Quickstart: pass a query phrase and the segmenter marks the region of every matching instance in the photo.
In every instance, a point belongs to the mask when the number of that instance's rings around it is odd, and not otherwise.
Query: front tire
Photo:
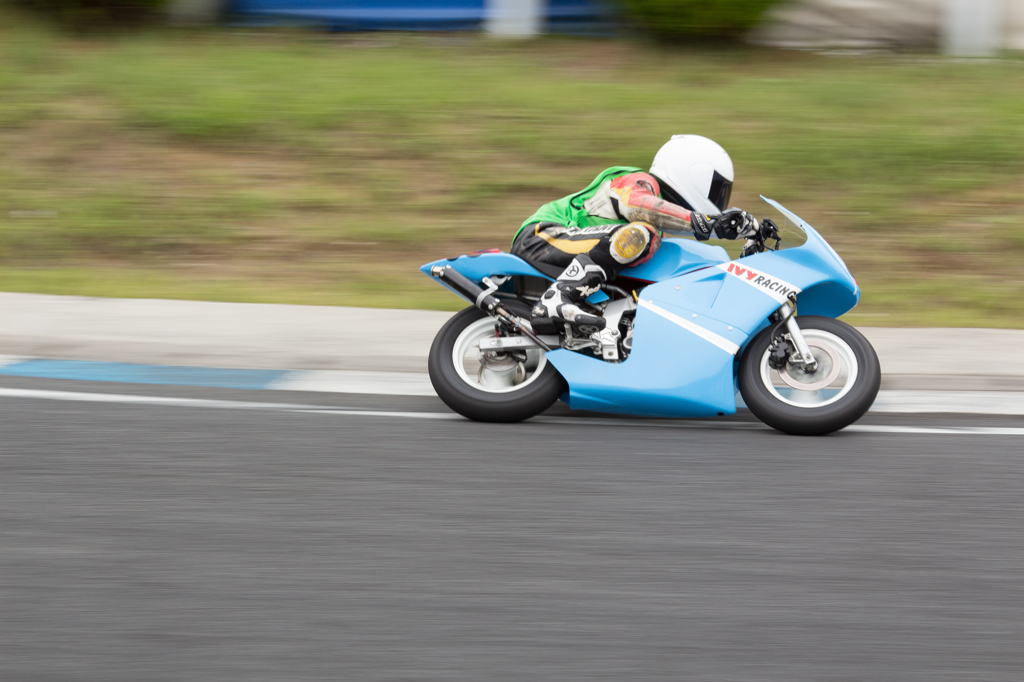
[[[801,435],[822,435],[842,429],[861,418],[873,404],[880,386],[881,374],[877,355],[867,339],[854,328],[835,319],[817,316],[802,316],[797,318],[800,328],[818,363],[818,368],[814,374],[803,374],[789,367],[780,372],[771,368],[768,363],[771,328],[765,329],[749,344],[740,361],[738,380],[741,395],[752,413],[769,426],[787,433]]]
[[[475,307],[469,307],[458,313],[445,324],[436,336],[429,353],[428,368],[432,385],[440,398],[453,410],[472,420],[488,422],[518,422],[539,414],[551,406],[567,389],[564,379],[546,359],[543,351],[528,351],[527,361],[512,371],[491,372],[486,364],[474,363],[475,353],[481,338],[494,335],[494,319]],[[508,311],[522,318],[529,319],[531,309],[524,302],[507,300],[502,302]]]

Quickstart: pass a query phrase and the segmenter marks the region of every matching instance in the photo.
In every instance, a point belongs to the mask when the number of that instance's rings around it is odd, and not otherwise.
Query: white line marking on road
[[[0,367],[7,365],[14,364],[30,359],[30,358],[22,356],[10,355],[6,355],[0,354]]]
[[[315,405],[282,403],[219,400],[119,394],[56,391],[29,389],[0,388],[0,397],[24,398],[66,401],[145,405],[169,407],[186,407],[206,409],[220,409],[265,410],[310,413],[322,413],[357,416],[379,416],[424,419],[451,419],[464,420],[462,416],[452,413],[382,411],[334,408],[329,406],[320,407]]]
[[[1024,436],[1024,428],[1012,427],[973,427],[969,426],[953,427],[927,427],[905,426],[871,425],[863,425],[855,424],[843,430],[861,433],[890,433],[913,434],[948,435],[993,435]]]
[[[59,391],[10,388],[0,388],[0,397],[25,398],[67,401],[166,406],[229,409],[272,409],[276,410],[299,409],[308,409],[308,405],[203,399],[180,398],[157,396]]]
[[[328,414],[350,416],[365,416],[436,420],[447,420],[470,421],[456,413],[440,412],[414,412],[369,410],[353,409],[349,410],[343,409],[319,408],[311,406],[310,409],[293,410],[288,411],[312,414]]]
[[[457,414],[448,412],[419,412],[351,409],[301,404],[275,403],[97,393],[8,388],[0,388],[0,398],[22,398],[65,401],[211,409],[263,410],[306,414],[407,419],[469,421]],[[771,430],[765,425],[754,422],[680,420],[629,419],[539,416],[526,423],[539,424],[660,428],[710,428],[728,430]],[[1024,428],[1008,427],[932,427],[885,425],[855,425],[846,428],[845,432],[881,434],[970,435],[1024,436]]]
[[[266,387],[272,390],[282,390],[387,395],[420,396],[436,396],[428,375],[421,373],[387,372],[340,370],[298,370],[290,372]]]
[[[909,390],[885,390],[879,392],[875,402],[871,408],[871,412],[912,413],[959,413],[1005,415],[1024,415],[1024,392],[1016,391],[931,391]]]

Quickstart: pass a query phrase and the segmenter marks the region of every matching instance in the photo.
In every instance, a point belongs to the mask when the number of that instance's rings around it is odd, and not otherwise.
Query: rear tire
[[[553,366],[547,362],[541,350],[537,369],[518,385],[488,390],[480,383],[474,383],[464,367],[457,369],[455,365],[456,346],[471,348],[472,336],[487,325],[490,316],[475,307],[469,307],[458,313],[441,328],[432,345],[428,360],[429,375],[433,386],[438,395],[451,409],[472,420],[487,422],[518,422],[539,414],[550,407],[567,389],[565,381]],[[503,304],[509,312],[526,319],[530,318],[530,306],[520,301],[502,300]]]
[[[780,373],[768,368],[767,355],[771,340],[771,328],[766,329],[751,341],[740,361],[738,380],[740,393],[752,413],[769,426],[787,433],[799,435],[822,435],[842,429],[861,418],[873,404],[880,386],[881,376],[877,355],[867,339],[854,328],[835,319],[817,316],[800,316],[797,320],[819,364],[819,373],[827,371],[823,367],[839,367],[835,380],[822,390],[802,390],[793,387],[790,381],[799,384],[803,380],[807,386],[814,386],[816,377],[811,375],[791,375],[789,381],[779,381]]]

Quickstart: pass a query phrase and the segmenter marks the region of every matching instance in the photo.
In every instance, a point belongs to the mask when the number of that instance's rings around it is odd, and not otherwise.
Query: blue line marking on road
[[[0,366],[0,375],[24,377],[148,384],[175,385],[241,389],[265,389],[273,382],[288,374],[288,370],[263,370],[141,365],[134,364],[90,361],[74,361],[31,359]]]

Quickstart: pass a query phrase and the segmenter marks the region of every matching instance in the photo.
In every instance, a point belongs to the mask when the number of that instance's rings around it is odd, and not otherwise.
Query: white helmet
[[[724,149],[714,141],[698,135],[675,135],[656,153],[650,172],[660,181],[663,197],[667,200],[707,215],[717,215],[727,207],[730,198],[734,177],[734,171],[732,161]]]

